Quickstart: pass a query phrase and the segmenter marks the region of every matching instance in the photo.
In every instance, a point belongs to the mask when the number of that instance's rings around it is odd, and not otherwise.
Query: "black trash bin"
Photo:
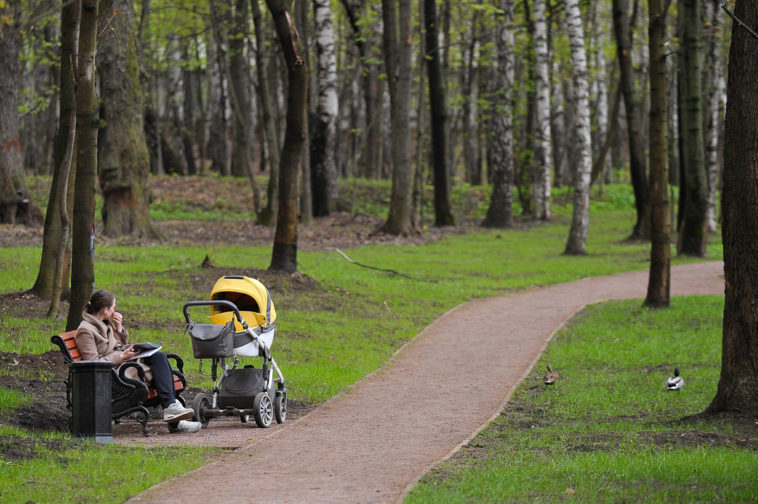
[[[111,405],[112,369],[115,363],[107,361],[78,361],[70,364],[72,388],[72,435],[79,437],[94,437],[97,443],[108,443],[113,442],[111,423],[112,409]]]

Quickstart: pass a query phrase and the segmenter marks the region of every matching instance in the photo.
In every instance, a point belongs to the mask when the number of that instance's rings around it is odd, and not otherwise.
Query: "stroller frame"
[[[220,416],[238,416],[242,423],[247,423],[252,414],[258,427],[265,428],[270,426],[274,417],[278,423],[283,423],[286,418],[287,392],[284,378],[266,343],[246,321],[242,316],[236,304],[226,300],[213,300],[209,301],[189,301],[183,307],[183,313],[188,327],[193,323],[188,308],[200,306],[222,306],[233,312],[244,331],[235,334],[235,339],[243,335],[257,344],[264,363],[259,370],[249,365],[239,368],[240,361],[238,356],[234,354],[212,358],[211,377],[214,383],[212,395],[208,397],[203,393],[199,393],[194,397],[192,405],[196,419],[205,429],[211,419]],[[254,375],[260,374],[260,379],[253,386],[252,407],[239,407],[225,403],[221,396],[224,380],[230,380],[234,373],[250,369]],[[227,362],[228,357],[233,357],[233,362],[230,368]],[[276,371],[277,378],[273,378]]]

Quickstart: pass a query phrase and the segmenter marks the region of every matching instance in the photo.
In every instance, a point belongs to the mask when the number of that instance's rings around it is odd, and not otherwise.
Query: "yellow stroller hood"
[[[239,309],[243,319],[257,333],[266,332],[274,328],[276,317],[276,311],[267,288],[258,280],[244,276],[224,276],[215,283],[210,296],[210,301],[225,300],[234,303]],[[211,305],[211,314],[208,318],[212,323],[223,325],[234,319],[237,332],[243,331],[242,325],[236,320],[233,311],[227,311],[226,307]]]

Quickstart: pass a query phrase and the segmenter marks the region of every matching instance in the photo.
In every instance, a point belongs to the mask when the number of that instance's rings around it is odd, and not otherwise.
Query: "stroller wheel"
[[[287,399],[285,394],[280,394],[276,396],[274,404],[274,412],[276,420],[278,424],[284,423],[286,416],[286,411]]]
[[[206,416],[203,411],[210,408],[210,402],[206,396],[202,393],[198,393],[193,399],[192,408],[195,413],[195,420],[201,422],[202,428],[206,428],[210,420],[210,416]]]
[[[253,411],[255,420],[258,427],[263,428],[268,428],[271,424],[273,417],[273,407],[271,399],[267,392],[259,392],[255,397],[253,405]]]
[[[248,423],[249,421],[249,415],[240,415],[240,419],[241,423]]]

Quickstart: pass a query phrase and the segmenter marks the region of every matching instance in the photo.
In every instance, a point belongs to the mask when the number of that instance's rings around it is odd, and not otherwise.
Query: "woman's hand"
[[[111,319],[116,329],[119,333],[123,332],[123,328],[122,324],[123,320],[123,316],[121,313],[114,311],[111,316]]]
[[[140,353],[136,348],[132,345],[122,352],[122,361],[126,361],[134,357]]]

